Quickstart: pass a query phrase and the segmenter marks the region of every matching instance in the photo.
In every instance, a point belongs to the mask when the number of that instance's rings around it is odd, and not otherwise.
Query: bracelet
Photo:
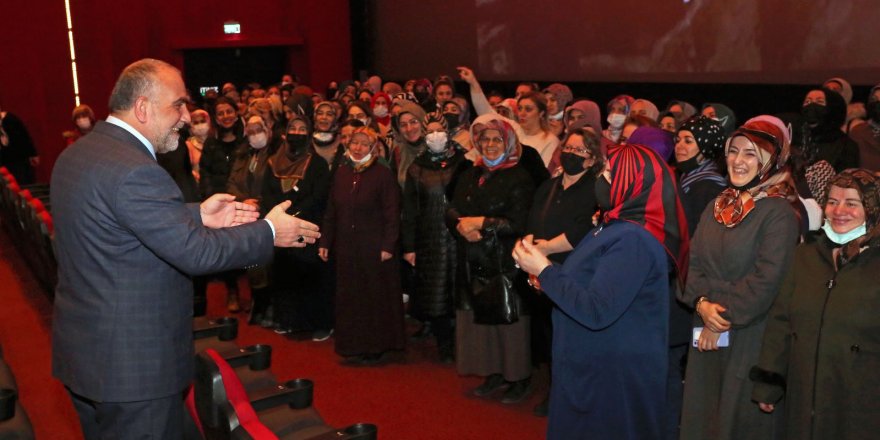
[[[694,307],[696,313],[701,316],[699,312],[698,308],[701,303],[705,301],[708,301],[708,297],[704,296],[700,296],[696,301]]]

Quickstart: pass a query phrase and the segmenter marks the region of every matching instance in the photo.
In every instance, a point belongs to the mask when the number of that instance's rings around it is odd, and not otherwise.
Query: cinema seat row
[[[359,423],[339,429],[327,425],[312,404],[313,394],[319,387],[308,379],[299,377],[279,382],[269,370],[271,363],[271,346],[260,344],[240,348],[233,340],[237,337],[238,321],[235,317],[210,318],[194,318],[194,334],[196,353],[196,376],[187,396],[187,408],[195,427],[187,436],[194,439],[217,440],[258,440],[271,439],[318,440],[343,439],[373,440],[377,438],[377,427],[371,424]]]
[[[54,231],[49,200],[49,185],[39,184],[21,186],[5,167],[0,167],[0,213],[3,226],[19,252],[30,267],[36,278],[51,296],[57,281],[57,265],[52,244]]]

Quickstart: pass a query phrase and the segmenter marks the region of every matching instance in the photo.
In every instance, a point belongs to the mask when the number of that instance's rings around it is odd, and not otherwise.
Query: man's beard
[[[155,145],[157,155],[158,154],[162,154],[174,151],[176,150],[179,144],[179,140],[180,136],[177,128],[174,128],[163,136],[159,138]]]

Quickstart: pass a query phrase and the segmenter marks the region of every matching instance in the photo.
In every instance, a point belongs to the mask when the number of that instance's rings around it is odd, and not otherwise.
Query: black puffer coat
[[[416,284],[410,312],[414,316],[423,319],[437,318],[451,315],[454,310],[452,306],[452,296],[455,278],[455,240],[444,222],[453,184],[460,174],[472,166],[471,162],[465,159],[463,151],[453,148],[454,153],[450,156],[433,154],[427,151],[418,156],[408,169],[403,193],[402,241],[404,253],[416,252]]]
[[[458,243],[456,305],[458,309],[467,310],[471,309],[470,292],[471,274],[489,278],[504,272],[515,278],[519,271],[514,264],[512,252],[516,240],[524,235],[535,186],[531,176],[520,165],[513,167],[489,172],[481,167],[474,167],[462,174],[455,188],[453,199],[446,215],[447,226],[456,238]],[[466,241],[456,230],[459,217],[485,217],[481,240],[473,243]]]

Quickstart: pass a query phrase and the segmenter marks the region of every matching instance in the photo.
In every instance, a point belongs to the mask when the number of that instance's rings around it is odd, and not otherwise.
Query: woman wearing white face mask
[[[260,208],[259,201],[267,160],[277,149],[282,139],[274,137],[271,125],[265,118],[272,116],[261,115],[257,113],[248,113],[245,117],[245,143],[238,148],[237,156],[232,168],[227,186],[228,192],[235,195],[237,199]]]
[[[370,105],[372,112],[374,121],[376,121],[381,139],[387,137],[391,129],[391,113],[390,109],[392,100],[388,94],[384,92],[377,92],[372,96]]]
[[[551,132],[561,140],[564,136],[565,132],[564,115],[564,110],[573,99],[573,95],[569,87],[563,84],[555,83],[542,90],[547,99],[548,115],[548,120]]]
[[[192,173],[197,183],[200,179],[200,171],[199,166],[204,145],[211,131],[210,117],[206,110],[199,109],[191,112],[191,123],[190,136],[186,141],[190,162],[192,166]]]
[[[830,183],[824,206],[825,219],[824,236],[795,250],[793,265],[770,312],[759,361],[749,374],[755,385],[750,396],[764,412],[784,412],[787,438],[840,439],[874,438],[880,430],[880,359],[877,338],[880,333],[880,284],[876,282],[880,264],[880,179],[866,169],[849,169],[835,176]],[[785,408],[774,408],[782,401]]]
[[[608,115],[606,119],[609,125],[607,129],[603,130],[602,135],[611,141],[617,143],[621,136],[626,119],[630,112],[630,107],[635,100],[634,98],[628,95],[618,95],[609,102],[606,109]]]
[[[245,116],[245,142],[238,148],[227,185],[227,192],[235,196],[237,200],[257,207],[263,215],[269,208],[261,199],[265,178],[276,178],[272,176],[267,176],[267,161],[278,148],[282,139],[274,136],[271,122],[271,113],[261,114],[252,111]],[[268,270],[265,266],[248,270],[253,300],[249,324],[259,324],[265,327],[275,326],[269,302]]]
[[[405,343],[402,294],[397,253],[400,227],[400,190],[394,175],[384,160],[375,154],[378,135],[370,127],[358,127],[353,131],[347,147],[346,160],[337,170],[333,178],[318,251],[321,259],[327,262],[332,255],[336,263],[336,284],[335,351],[344,358],[343,365],[375,365],[381,362],[385,352],[403,350]]]
[[[428,322],[436,338],[441,362],[451,364],[454,354],[454,308],[452,303],[455,253],[449,250],[454,249],[455,241],[445,224],[444,216],[449,202],[447,195],[460,174],[472,165],[465,157],[463,149],[447,135],[447,120],[441,112],[428,113],[425,120],[427,149],[417,157],[408,169],[403,192],[402,241],[405,261],[415,268],[415,284],[410,303],[410,314],[422,321]]]
[[[90,132],[94,125],[96,120],[93,110],[87,105],[80,105],[75,107],[72,113],[72,121],[76,127],[74,130],[68,130],[63,132],[62,135],[66,141],[66,146],[69,146],[81,137]]]

